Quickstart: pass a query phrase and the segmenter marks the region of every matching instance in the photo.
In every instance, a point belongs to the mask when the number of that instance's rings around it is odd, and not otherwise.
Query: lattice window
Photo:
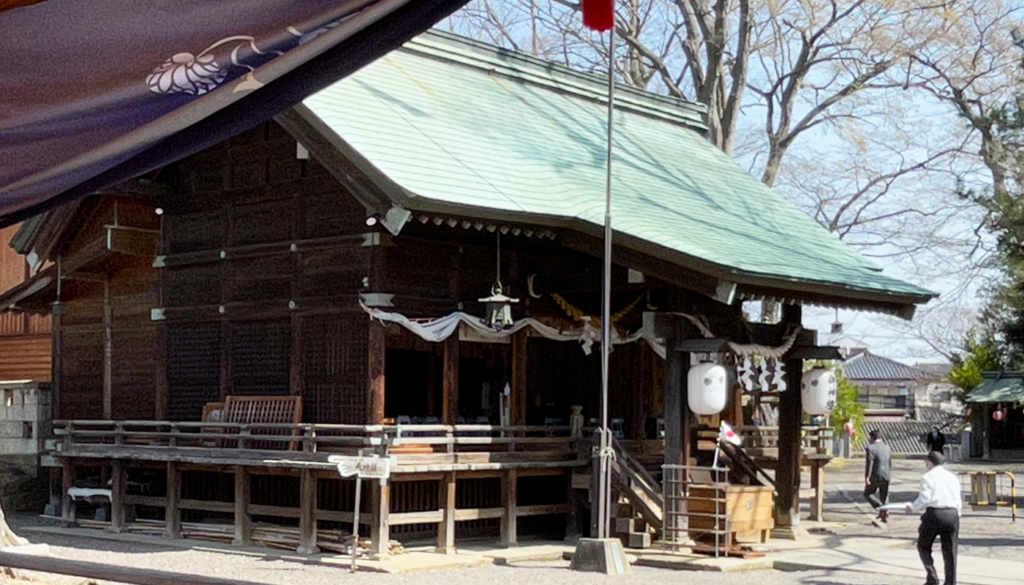
[[[201,212],[184,215],[169,215],[165,217],[163,227],[166,253],[174,254],[221,249],[225,244],[224,239],[227,229],[226,215],[222,213],[210,212]]]
[[[293,236],[295,202],[291,199],[280,200],[251,204],[237,205],[231,211],[231,246],[239,246],[259,243],[289,241]]]
[[[345,424],[363,424],[366,420],[367,362],[367,319],[361,315],[308,316],[303,322],[305,387],[304,402],[305,421],[310,422]]]
[[[219,323],[207,323],[198,325],[169,325],[167,329],[167,367],[168,385],[167,412],[169,420],[200,421],[204,403],[220,400],[221,329]]]
[[[232,386],[231,395],[289,395],[289,385],[291,334],[290,320],[231,322],[231,364]]]
[[[87,329],[79,330],[68,328],[62,333],[63,357],[61,363],[62,371],[60,399],[60,417],[71,419],[98,419],[102,417],[103,411],[102,399],[103,395],[103,349],[102,332],[97,329]]]

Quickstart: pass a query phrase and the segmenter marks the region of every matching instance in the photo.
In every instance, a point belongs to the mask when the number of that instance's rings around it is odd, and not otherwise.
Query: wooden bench
[[[203,411],[203,422],[214,422],[244,424],[300,424],[302,420],[302,398],[298,396],[233,396],[226,396],[224,402],[213,402],[205,405]],[[275,450],[287,445],[290,450],[298,450],[298,442],[283,442],[250,440],[246,448]],[[253,429],[253,435],[273,435],[298,434],[298,429],[291,430]],[[235,441],[225,441],[220,445],[229,448],[237,445]],[[233,429],[224,429],[228,433],[238,433]]]

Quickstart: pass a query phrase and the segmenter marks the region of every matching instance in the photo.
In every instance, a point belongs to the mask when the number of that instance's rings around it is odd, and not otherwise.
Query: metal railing
[[[667,548],[677,551],[689,542],[694,532],[690,519],[698,517],[711,520],[711,528],[701,528],[699,532],[712,534],[714,538],[714,553],[717,558],[730,546],[730,532],[727,506],[728,474],[730,469],[722,467],[701,467],[677,465],[664,465],[662,482],[664,505],[663,542]],[[710,510],[691,511],[690,503],[699,500],[711,503]],[[692,493],[695,488],[703,488],[710,491],[712,498],[694,497]],[[706,480],[695,480],[695,475],[703,475]]]

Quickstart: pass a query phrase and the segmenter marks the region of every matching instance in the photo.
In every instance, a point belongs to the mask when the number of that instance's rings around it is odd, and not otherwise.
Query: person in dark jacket
[[[873,429],[869,434],[869,443],[865,450],[866,467],[865,472],[865,486],[864,496],[874,509],[880,511],[876,519],[882,522],[888,522],[888,512],[884,510],[878,510],[888,502],[889,485],[891,478],[891,465],[892,453],[890,448],[883,440],[881,432]]]
[[[938,427],[934,427],[928,434],[926,441],[929,452],[935,451],[933,452],[943,453],[945,443],[945,439],[944,435]]]

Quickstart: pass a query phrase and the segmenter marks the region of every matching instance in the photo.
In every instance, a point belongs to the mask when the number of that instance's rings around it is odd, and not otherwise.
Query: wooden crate
[[[721,531],[728,530],[732,542],[742,539],[757,538],[762,542],[766,542],[774,525],[773,516],[774,500],[771,486],[756,486],[730,485],[725,492],[714,487],[691,487],[688,504],[690,534],[696,539],[713,541],[716,528]],[[721,506],[725,507],[718,509],[729,522],[720,521],[716,527],[716,519],[712,516],[716,510],[716,505]]]

